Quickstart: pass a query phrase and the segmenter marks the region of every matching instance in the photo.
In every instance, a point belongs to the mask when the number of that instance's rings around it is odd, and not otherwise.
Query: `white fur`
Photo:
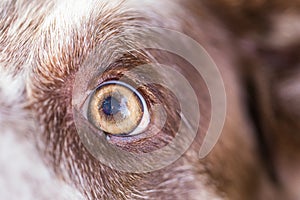
[[[4,48],[4,52],[0,52],[0,125],[1,129],[0,134],[0,199],[10,200],[23,199],[21,200],[55,199],[59,200],[66,199],[70,199],[75,200],[83,198],[78,191],[55,177],[44,163],[36,149],[35,144],[29,139],[34,128],[34,122],[24,108],[26,104],[24,99],[26,95],[30,95],[30,89],[24,93],[27,84],[27,89],[29,89],[27,77],[30,77],[31,68],[30,68],[33,56],[31,52],[22,68],[16,76],[12,76],[13,72],[6,69],[13,69],[15,61],[11,63],[8,59]],[[54,24],[59,31],[58,36],[67,38],[71,27],[75,27],[79,28],[80,22],[84,21],[93,11],[99,9],[107,3],[108,7],[113,7],[119,3],[119,0],[113,1],[108,0],[102,1],[91,0],[87,1],[76,0],[68,1],[64,1],[56,0],[53,10],[46,16],[43,24],[37,32],[37,36],[46,32]],[[142,9],[147,13],[149,9],[168,9],[163,12],[165,17],[173,12],[178,12],[178,10],[172,8],[169,4],[164,6],[162,1],[154,1],[146,0],[142,1],[132,0],[126,1],[127,9],[133,8]],[[209,188],[205,184],[199,183],[193,194],[195,199],[218,199]],[[24,21],[27,22],[26,17],[36,17],[31,13],[22,13],[22,17],[14,24],[7,35],[13,36]],[[16,37],[11,39],[11,42],[15,42],[15,49],[18,49],[18,41],[24,39]],[[42,44],[35,43],[35,37],[30,38],[32,47],[38,47]],[[189,181],[196,181],[194,176],[184,176]],[[177,26],[176,21],[174,21],[169,24]],[[51,41],[57,43],[59,48],[59,41]],[[47,12],[46,9],[40,12]],[[54,50],[59,52],[60,49]]]
[[[43,162],[33,143],[26,139],[29,137],[30,131],[33,131],[33,122],[30,117],[30,116],[23,108],[23,102],[24,80],[22,74],[16,77],[12,77],[10,73],[0,68],[0,125],[1,129],[0,150],[0,191],[1,199],[12,200],[20,199],[25,200],[55,199],[64,200],[71,199],[78,200],[83,198],[77,191],[61,181],[60,181],[54,176]]]

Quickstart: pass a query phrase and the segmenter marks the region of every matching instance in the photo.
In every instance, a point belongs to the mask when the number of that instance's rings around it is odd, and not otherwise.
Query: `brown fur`
[[[109,2],[88,9],[83,17],[74,20],[66,14],[60,20],[58,2],[18,1],[0,3],[0,73],[6,73],[20,81],[21,89],[21,102],[16,103],[26,115],[32,117],[37,124],[36,131],[14,131],[24,134],[31,144],[36,144],[40,156],[58,178],[75,187],[88,199],[241,199],[298,199],[298,182],[292,176],[298,177],[300,173],[298,169],[299,136],[298,113],[285,105],[291,103],[299,111],[297,95],[292,92],[281,93],[292,78],[297,87],[297,77],[293,77],[294,72],[298,72],[299,60],[294,52],[298,52],[299,45],[277,47],[270,42],[261,43],[265,37],[270,36],[276,23],[271,16],[290,8],[294,12],[298,10],[298,1],[288,1],[284,3],[266,1],[207,1],[165,2],[170,8],[170,13],[150,7],[141,7],[125,8],[126,2],[111,6]],[[95,84],[104,79],[114,79],[129,68],[153,61],[173,66],[189,79],[197,95],[201,112],[200,128],[193,144],[181,158],[171,165],[160,170],[143,174],[120,172],[101,163],[89,153],[80,140],[74,123],[72,101],[72,95],[76,72],[87,66],[109,67],[100,79],[95,71],[95,80],[89,80]],[[199,42],[208,52],[218,66],[224,80],[227,97],[227,117],[221,138],[208,157],[199,161],[198,153],[211,116],[209,95],[203,79],[195,74],[189,63],[175,55],[148,49],[141,49],[143,41],[133,40],[139,27],[154,26],[171,28],[186,34]],[[160,133],[153,135],[149,132],[148,138],[138,138],[128,143],[113,138],[110,143],[130,152],[150,152],[167,144],[173,139],[178,127],[174,126],[178,120],[178,107],[171,91],[159,90],[155,84],[142,89],[144,94],[149,95],[148,104],[154,103],[159,100],[167,104],[167,123]],[[16,106],[4,101],[4,94],[0,102],[0,108],[10,110],[4,116],[12,116],[16,115],[8,108]],[[135,50],[129,54],[124,46],[132,46]],[[129,78],[138,79],[133,73]]]

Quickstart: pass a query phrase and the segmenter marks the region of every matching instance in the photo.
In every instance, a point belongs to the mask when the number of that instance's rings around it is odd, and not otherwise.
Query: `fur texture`
[[[293,7],[298,3],[291,1],[283,5],[268,7],[269,3],[229,1],[219,1],[215,3],[194,1],[95,1],[38,1],[17,0],[0,2],[0,125],[1,129],[0,154],[0,195],[5,199],[73,199],[222,199],[298,199],[298,162],[299,142],[298,108],[298,75],[290,76],[291,73],[299,72],[299,61],[292,52],[299,50],[297,34],[288,29],[292,36],[287,38],[281,33],[285,22],[297,23],[297,14],[284,13],[280,8]],[[73,116],[72,97],[75,75],[80,69],[89,65],[98,65],[100,69],[108,66],[106,77],[114,77],[124,72],[128,67],[153,61],[177,67],[190,81],[197,94],[199,106],[202,111],[199,132],[193,144],[181,158],[171,165],[161,170],[142,174],[120,172],[102,164],[89,153],[82,143],[77,133]],[[193,38],[205,48],[218,66],[224,80],[228,100],[227,117],[221,138],[209,156],[202,160],[198,160],[198,151],[210,119],[210,109],[209,94],[201,77],[194,76],[192,71],[187,68],[189,64],[176,56],[142,48],[144,42],[135,40],[134,34],[139,34],[139,27],[154,26],[169,28],[184,33]],[[176,119],[173,106],[168,106],[170,120],[158,139],[144,142],[121,143],[115,140],[117,145],[129,151],[148,151],[155,147],[160,148],[160,141],[167,142],[175,130],[172,119]],[[173,102],[171,92],[155,92],[154,86],[145,89],[145,94],[152,98],[156,96],[166,102]],[[133,51],[125,53],[124,45],[132,47]],[[294,109],[285,107],[286,102],[290,102]],[[254,18],[245,14],[244,10],[254,14]],[[230,13],[226,11],[235,8],[240,11]],[[284,79],[279,76],[285,71]],[[237,24],[244,24],[239,30]],[[270,21],[268,28],[263,26]],[[284,69],[285,65],[289,65],[289,69]]]

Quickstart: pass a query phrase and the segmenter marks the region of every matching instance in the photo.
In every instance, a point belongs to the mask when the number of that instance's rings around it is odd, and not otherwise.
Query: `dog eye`
[[[101,84],[93,91],[89,97],[87,108],[87,117],[90,123],[92,123],[97,129],[101,130],[107,134],[118,136],[127,136],[136,135],[144,131],[147,127],[150,121],[147,105],[143,97],[136,89],[129,85],[123,82],[117,81],[108,81]]]
[[[102,156],[98,154],[104,150],[94,151],[94,147],[107,149],[112,148],[132,153],[149,153],[167,146],[176,136],[180,126],[181,116],[181,108],[179,100],[173,91],[172,87],[175,79],[167,80],[167,73],[161,65],[147,64],[151,62],[144,55],[134,52],[131,54],[123,54],[115,61],[105,68],[101,68],[97,62],[91,64],[89,58],[87,61],[76,75],[73,91],[72,102],[74,116],[74,120],[77,132],[89,150],[94,152],[96,157]]]

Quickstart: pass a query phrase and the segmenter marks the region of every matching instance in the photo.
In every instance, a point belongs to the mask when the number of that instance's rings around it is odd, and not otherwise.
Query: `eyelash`
[[[93,127],[93,125],[89,120],[87,114],[88,103],[90,100],[90,95],[103,84],[120,82],[120,81],[132,88],[136,88],[137,92],[145,99],[143,104],[147,106],[149,113],[149,124],[145,127],[138,134],[120,135],[106,134],[107,142],[120,148],[127,151],[139,153],[147,153],[161,148],[169,143],[173,139],[178,128],[178,123],[180,120],[180,106],[175,96],[165,87],[159,84],[151,83],[154,76],[156,80],[160,76],[156,76],[157,73],[154,69],[151,73],[139,72],[134,71],[134,67],[126,64],[127,62],[132,63],[144,64],[147,62],[141,59],[137,56],[129,58],[125,56],[121,60],[111,67],[104,71],[101,75],[90,81],[90,84],[97,86],[88,86],[90,89],[81,106],[80,107],[81,112],[87,122],[88,126],[92,126],[94,134],[105,134],[101,129]],[[143,77],[145,84],[141,81],[140,77]],[[171,102],[165,102],[167,98]],[[151,143],[148,146],[147,143]]]

